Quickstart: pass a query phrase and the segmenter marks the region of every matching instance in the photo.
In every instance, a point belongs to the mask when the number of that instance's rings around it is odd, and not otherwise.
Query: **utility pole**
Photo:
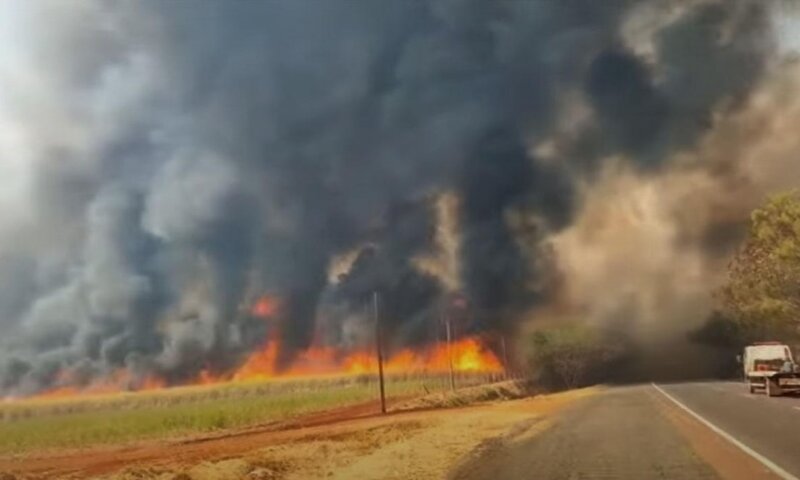
[[[378,365],[380,391],[381,411],[382,415],[386,413],[385,388],[384,383],[383,360],[382,344],[380,323],[378,299],[378,291],[373,291],[373,312],[375,324],[375,334],[376,350]]]
[[[455,390],[455,385],[454,370],[452,354],[452,345],[451,338],[452,340],[451,327],[450,316],[445,312],[444,316],[446,332],[447,350],[448,354],[449,372],[450,384],[451,390]]]
[[[506,345],[506,339],[504,334],[501,334],[501,346],[502,350],[503,362],[504,380],[507,380],[509,376],[508,371],[508,361]]]

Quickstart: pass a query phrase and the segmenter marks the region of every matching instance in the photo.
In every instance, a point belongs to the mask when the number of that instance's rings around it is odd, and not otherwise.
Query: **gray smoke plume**
[[[721,122],[746,109],[750,97],[779,56],[773,26],[777,1],[498,1],[368,2],[299,0],[268,2],[84,2],[77,6],[44,0],[7,2],[0,7],[0,172],[5,186],[0,194],[0,394],[26,394],[60,382],[79,384],[124,367],[137,376],[155,375],[178,383],[204,370],[227,372],[269,336],[281,336],[280,365],[287,365],[295,352],[320,339],[345,343],[371,291],[380,290],[393,344],[406,345],[433,339],[442,304],[455,287],[419,264],[438,253],[436,200],[448,194],[457,198],[458,284],[470,304],[473,331],[513,331],[537,308],[565,299],[613,315],[591,304],[592,263],[584,273],[570,262],[592,237],[576,234],[606,199],[597,189],[623,178],[670,179],[686,156],[699,151]],[[686,225],[684,242],[697,242],[690,225],[707,224],[707,239],[735,221],[686,220],[667,214],[669,225]],[[249,314],[249,307],[265,293],[280,299],[281,308],[268,323]],[[565,279],[576,299],[554,288],[555,277]],[[328,273],[343,257],[351,260],[335,279]],[[715,171],[698,155],[696,168],[715,178]]]

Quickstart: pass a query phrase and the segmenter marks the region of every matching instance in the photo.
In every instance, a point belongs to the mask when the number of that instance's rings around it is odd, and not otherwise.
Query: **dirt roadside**
[[[483,391],[476,397],[468,391],[457,397],[431,398],[400,403],[387,416],[375,415],[375,404],[365,404],[325,412],[255,429],[235,431],[220,435],[168,443],[156,442],[123,448],[108,448],[33,457],[0,459],[0,472],[10,472],[17,480],[46,478],[128,480],[156,479],[161,480],[294,479],[331,478],[431,479],[444,477],[449,469],[466,455],[481,451],[484,446],[504,436],[531,435],[545,426],[548,416],[579,399],[595,394],[600,389],[586,389],[571,392],[440,410],[435,407],[456,405],[482,399]]]

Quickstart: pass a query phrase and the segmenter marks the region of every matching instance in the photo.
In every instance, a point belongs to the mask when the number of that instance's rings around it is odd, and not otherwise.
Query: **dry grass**
[[[484,402],[519,399],[538,393],[540,389],[529,381],[520,381],[510,380],[486,385],[478,385],[459,389],[455,391],[444,391],[432,393],[402,403],[394,407],[393,410],[412,410],[432,408],[447,408],[463,406]]]
[[[450,410],[445,413],[438,411],[418,411],[396,416],[356,420],[308,430],[303,436],[256,450],[245,452],[240,456],[191,464],[176,464],[159,468],[133,467],[101,478],[105,480],[210,480],[267,479],[271,480],[354,479],[429,480],[447,478],[449,472],[483,455],[488,449],[523,441],[539,434],[551,425],[551,416],[575,401],[597,393],[599,389],[586,389]],[[503,399],[496,396],[498,389],[513,396],[523,392],[506,382],[474,389],[464,388],[446,397],[464,396],[460,404]]]

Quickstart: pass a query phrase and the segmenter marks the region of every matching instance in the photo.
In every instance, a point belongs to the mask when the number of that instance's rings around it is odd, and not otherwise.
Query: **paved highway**
[[[750,395],[741,383],[725,382],[700,382],[675,384],[610,387],[602,394],[584,400],[540,428],[539,432],[515,441],[498,441],[452,472],[451,478],[460,480],[545,479],[725,479],[741,480],[782,478],[790,480],[800,478],[800,398],[769,398],[762,394]]]
[[[661,385],[662,389],[694,412],[791,475],[800,478],[800,397],[795,396],[769,397],[763,394],[750,394],[742,382],[705,382]]]

